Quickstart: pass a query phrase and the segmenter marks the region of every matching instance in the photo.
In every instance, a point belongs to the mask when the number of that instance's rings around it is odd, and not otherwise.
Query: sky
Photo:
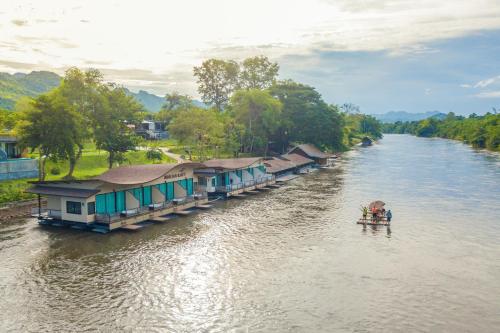
[[[116,82],[136,91],[141,89],[160,95],[176,91],[198,97],[192,67],[211,57],[240,60],[250,56],[264,55],[280,64],[280,79],[290,78],[316,87],[327,102],[339,104],[349,102],[359,105],[364,113],[382,113],[393,110],[413,112],[438,111],[462,114],[488,112],[493,107],[500,108],[500,0],[451,1],[377,0],[199,0],[119,0],[16,0],[1,2],[0,7],[0,71],[12,73],[36,70],[50,70],[62,74],[70,66],[99,68],[109,81]]]

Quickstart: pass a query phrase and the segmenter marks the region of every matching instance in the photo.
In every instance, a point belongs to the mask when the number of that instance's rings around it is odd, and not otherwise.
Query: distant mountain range
[[[11,110],[13,109],[17,100],[24,96],[34,97],[47,92],[59,85],[62,77],[55,73],[47,71],[34,71],[28,74],[19,73],[12,74],[0,72],[0,108]],[[158,112],[165,102],[164,98],[150,93],[141,89],[137,94],[125,88],[126,92],[132,96],[150,112]],[[205,104],[197,100],[193,100],[194,105],[205,108]]]
[[[444,118],[447,115],[438,111],[430,111],[422,113],[411,113],[404,111],[392,111],[382,114],[374,114],[373,116],[379,120],[384,123],[394,123],[398,121],[406,122],[407,121],[417,121],[425,119],[432,117],[440,119]]]
[[[54,73],[46,71],[35,71],[28,74],[20,73],[13,74],[3,73],[0,72],[0,108],[12,110],[15,104],[18,99],[24,96],[35,97],[52,89],[59,85],[61,77]]]

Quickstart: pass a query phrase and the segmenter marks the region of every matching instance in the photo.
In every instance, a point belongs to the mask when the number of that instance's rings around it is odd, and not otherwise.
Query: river
[[[357,149],[345,154],[335,168],[309,174],[292,181],[282,188],[250,197],[218,203],[214,209],[135,232],[116,232],[105,235],[62,229],[39,227],[33,218],[0,225],[0,331],[47,332],[65,331],[236,332],[498,332],[500,327],[500,157],[496,154],[476,151],[458,142],[440,139],[426,139],[403,135],[388,135],[373,147]],[[391,234],[383,227],[365,229],[355,223],[361,213],[358,207],[375,199],[385,200],[394,215]]]

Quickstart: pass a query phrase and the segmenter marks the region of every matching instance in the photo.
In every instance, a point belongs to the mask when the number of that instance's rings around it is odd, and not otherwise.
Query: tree
[[[245,133],[242,144],[244,151],[253,153],[255,148],[261,152],[267,152],[267,148],[269,143],[269,139],[274,135],[279,128],[282,105],[280,101],[272,96],[266,91],[254,89],[248,90],[239,90],[231,97],[231,112],[234,116],[235,122],[241,124],[245,129]]]
[[[165,98],[166,102],[162,107],[162,108],[158,113],[154,115],[154,120],[164,122],[167,126],[178,111],[183,109],[187,109],[193,106],[193,102],[191,98],[187,95],[183,95],[176,92],[166,94]]]
[[[209,147],[220,145],[224,137],[224,128],[223,123],[219,117],[223,116],[215,110],[207,110],[195,107],[179,111],[169,125],[168,129],[172,137],[176,139],[181,143],[190,146],[194,146],[198,152],[199,159],[203,161],[206,157],[206,152]]]
[[[203,62],[202,65],[193,69],[194,75],[197,79],[198,87],[198,91],[202,97],[204,103],[214,106],[218,111],[222,111],[224,106],[227,104],[231,95],[238,86],[238,81],[239,65],[235,62],[231,60],[227,61],[218,59],[210,59]]]
[[[359,114],[360,112],[360,108],[359,106],[352,103],[344,103],[341,107],[342,111],[348,114]]]
[[[162,106],[162,110],[175,110],[180,108],[184,109],[188,108],[192,106],[192,99],[191,97],[187,95],[183,95],[177,92],[172,92],[174,93],[169,93],[165,95],[165,97],[166,103]]]
[[[124,161],[124,153],[130,150],[135,150],[136,145],[138,144],[139,138],[127,127],[127,123],[134,123],[138,121],[137,116],[142,110],[142,106],[130,96],[126,94],[124,89],[111,86],[103,86],[99,88],[101,98],[102,106],[96,109],[92,117],[92,121],[94,129],[94,138],[97,148],[105,150],[109,153],[108,160],[108,167],[112,168],[114,163],[120,163]]]
[[[416,135],[418,136],[425,137],[431,137],[435,135],[437,130],[437,120],[433,118],[429,118],[420,122],[416,131]]]
[[[160,149],[156,147],[151,147],[153,148],[149,148],[146,153],[146,158],[153,161],[157,161],[160,162],[163,158],[163,154]]]
[[[242,70],[240,74],[240,87],[247,89],[266,89],[270,87],[276,80],[278,74],[279,68],[279,64],[270,62],[268,58],[264,56],[255,56],[257,57],[248,58],[243,61],[242,66]]]
[[[31,108],[27,108],[22,115],[17,130],[21,146],[26,147],[30,147],[33,152],[38,147],[41,157],[40,180],[45,180],[45,166],[46,156],[55,160],[64,159],[74,159],[77,153],[77,149],[80,139],[81,125],[83,121],[82,117],[57,90],[48,94],[39,96],[33,103]]]
[[[298,142],[315,144],[320,147],[325,147],[333,149],[343,149],[344,121],[337,107],[326,104],[319,93],[312,87],[289,80],[279,81],[270,88],[270,94],[280,100],[283,104],[282,121],[281,120],[282,127],[279,132],[279,136],[274,139],[281,144],[285,151],[290,142]]]
[[[77,147],[77,153],[69,159],[69,171],[67,177],[72,177],[76,164],[82,154],[84,142],[90,138],[90,126],[92,116],[102,108],[102,102],[98,91],[103,84],[103,75],[96,69],[90,69],[84,72],[74,66],[66,71],[62,82],[59,91],[62,96],[67,99],[68,103],[81,115],[81,125],[78,134],[78,139],[76,143]]]

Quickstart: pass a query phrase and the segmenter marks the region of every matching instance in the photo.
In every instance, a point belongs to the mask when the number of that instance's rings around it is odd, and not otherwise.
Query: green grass
[[[34,194],[26,193],[23,191],[31,185],[27,182],[31,180],[37,180],[35,179],[20,179],[18,180],[12,180],[2,181],[0,184],[0,203],[25,200],[32,199],[36,197]]]
[[[108,170],[108,164],[107,160],[108,152],[96,150],[94,146],[90,144],[85,148],[81,158],[77,163],[73,176],[77,179],[87,179],[95,177]],[[2,203],[30,199],[36,197],[23,191],[30,186],[29,181],[33,181],[38,179],[21,179],[0,182],[0,204]],[[58,180],[63,178],[67,173],[69,169],[69,163],[65,161],[56,162],[48,160],[46,164],[46,180]],[[125,154],[127,160],[121,165],[131,165],[159,163],[146,158],[146,151],[132,151]],[[176,161],[164,154],[161,163],[175,163]],[[51,171],[54,167],[59,169],[59,174],[52,174]],[[33,154],[32,157],[37,157],[37,154]]]

